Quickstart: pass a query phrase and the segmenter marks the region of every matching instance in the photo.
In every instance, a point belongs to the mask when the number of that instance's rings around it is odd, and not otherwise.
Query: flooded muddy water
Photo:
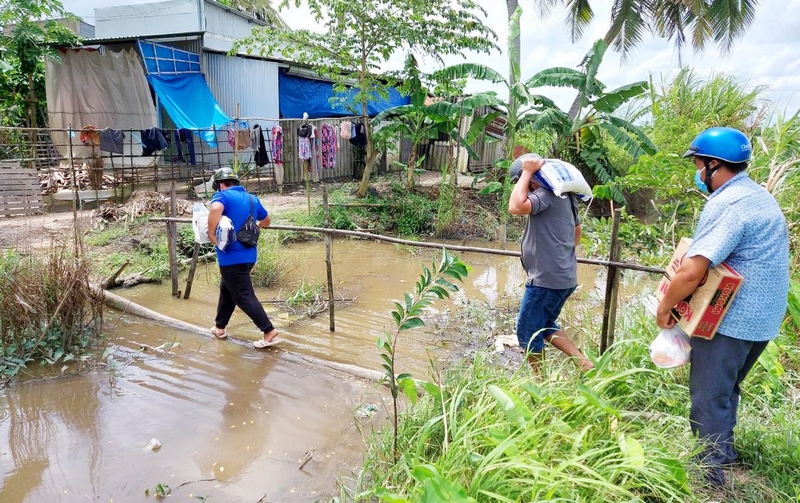
[[[381,418],[383,390],[374,385],[324,368],[290,362],[280,357],[286,351],[380,370],[375,339],[390,328],[392,301],[413,290],[423,262],[429,266],[437,250],[414,251],[387,244],[345,240],[333,242],[335,289],[356,302],[336,309],[336,332],[330,333],[328,313],[297,319],[280,315],[278,304],[265,305],[285,341],[278,350],[262,351],[185,332],[108,311],[105,325],[115,351],[109,364],[72,376],[22,379],[0,392],[0,502],[154,501],[156,484],[170,485],[173,501],[195,501],[208,495],[207,502],[324,501],[336,491],[337,476],[347,476],[358,469],[364,446],[357,425],[369,421],[357,412],[366,404],[376,404]],[[489,310],[519,302],[524,277],[518,258],[461,253],[461,257],[472,269],[456,298],[436,304],[429,317],[445,316],[456,304],[477,303]],[[201,326],[212,326],[218,292],[217,265],[199,265],[190,300],[172,298],[170,283],[114,291],[153,310]],[[294,244],[289,248],[299,263],[281,286],[257,291],[260,300],[284,298],[301,283],[325,282],[324,243]],[[448,351],[442,341],[423,328],[402,336],[398,368],[424,378],[430,359]],[[579,266],[583,289],[602,298],[603,276],[594,268]],[[248,318],[237,310],[229,329],[230,333],[250,340],[260,336]],[[300,471],[300,459],[313,448],[312,460]],[[145,448],[153,437],[162,443],[157,452]]]

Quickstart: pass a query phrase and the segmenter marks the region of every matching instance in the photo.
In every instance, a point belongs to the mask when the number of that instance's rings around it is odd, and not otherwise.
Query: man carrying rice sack
[[[533,368],[537,368],[543,358],[544,342],[547,341],[573,359],[582,370],[589,370],[594,366],[560,328],[556,321],[566,301],[578,286],[576,247],[580,239],[581,230],[576,198],[572,191],[556,195],[553,190],[543,186],[533,178],[544,165],[546,161],[536,154],[526,154],[515,161],[511,166],[510,177],[515,184],[509,200],[509,212],[513,215],[528,215],[521,244],[522,254],[521,258],[527,277],[517,325],[517,336],[520,346],[526,351],[527,359]]]

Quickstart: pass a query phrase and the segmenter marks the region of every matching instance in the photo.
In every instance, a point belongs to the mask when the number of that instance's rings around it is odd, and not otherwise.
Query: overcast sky
[[[694,68],[698,76],[705,78],[713,71],[732,73],[748,84],[769,86],[765,95],[781,109],[793,114],[800,106],[800,58],[796,52],[800,46],[800,0],[761,0],[757,10],[755,23],[735,45],[729,55],[722,55],[716,46],[709,46],[703,54],[693,54],[690,49],[684,49],[682,56],[683,63]],[[554,66],[576,67],[596,39],[602,38],[607,29],[611,0],[593,0],[596,21],[586,30],[583,38],[575,44],[571,43],[564,22],[564,13],[555,9],[548,19],[542,20],[530,8],[522,16],[522,77],[527,78],[542,69]],[[648,79],[651,72],[656,82],[661,82],[663,76],[674,75],[679,67],[679,57],[672,44],[666,40],[649,38],[631,54],[627,62],[622,63],[618,54],[608,51],[597,77],[611,89],[624,84]],[[505,1],[500,0],[478,0],[489,12],[487,22],[498,35],[498,44],[503,50],[507,34]],[[98,3],[87,0],[62,0],[66,9],[81,17],[90,24],[94,24],[94,8]],[[491,55],[475,54],[468,55],[467,61],[485,64],[506,75],[508,66],[504,53],[497,52]],[[291,28],[311,28],[308,14],[300,10],[293,9],[280,12]],[[543,93],[553,98],[562,107],[567,108],[575,95],[567,90],[552,89]],[[145,3],[145,0],[104,0],[103,6]],[[473,92],[488,89],[485,84],[471,83],[466,90]],[[436,68],[435,62],[422,60],[423,67],[427,72]],[[393,59],[394,69],[402,68],[403,54]],[[451,64],[465,60],[452,58],[445,62]],[[522,6],[530,2],[519,0]]]

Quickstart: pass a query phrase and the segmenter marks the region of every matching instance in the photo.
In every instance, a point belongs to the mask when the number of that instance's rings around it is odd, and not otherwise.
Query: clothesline
[[[310,121],[321,121],[342,120],[346,120],[359,119],[363,116],[355,115],[353,116],[343,116],[320,118],[311,119],[293,118],[287,118],[279,119],[275,118],[253,117],[241,117],[235,118],[231,121],[235,123],[235,120],[244,121],[301,121],[305,120]]]

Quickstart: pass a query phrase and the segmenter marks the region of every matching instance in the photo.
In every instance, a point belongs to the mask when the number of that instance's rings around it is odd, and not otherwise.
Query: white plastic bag
[[[547,159],[544,165],[534,176],[536,182],[554,192],[558,196],[564,198],[565,194],[570,192],[578,194],[584,200],[591,199],[592,195],[592,189],[578,169],[570,163],[556,159]]]
[[[658,336],[650,343],[650,357],[656,366],[667,369],[681,366],[689,363],[691,355],[691,347],[689,338],[677,324],[672,329],[662,329]]]
[[[228,216],[222,216],[216,230],[217,244],[217,248],[221,251],[225,251],[236,239],[236,233],[232,222]]]
[[[193,208],[192,221],[192,226],[196,243],[202,244],[210,242],[208,235],[208,219],[209,211],[207,207],[201,203],[195,203]]]

